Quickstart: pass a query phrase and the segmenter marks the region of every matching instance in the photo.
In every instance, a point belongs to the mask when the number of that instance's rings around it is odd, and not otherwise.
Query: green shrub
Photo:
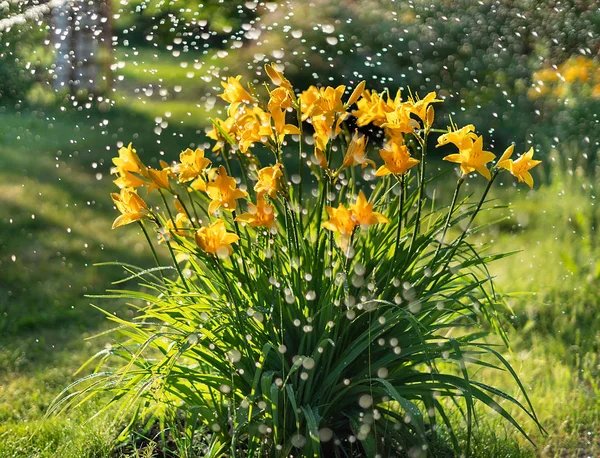
[[[124,435],[141,421],[175,443],[180,455],[202,452],[203,456],[390,456],[397,453],[420,457],[438,442],[441,429],[454,448],[469,451],[476,403],[485,404],[527,437],[524,427],[516,421],[502,403],[521,409],[540,426],[516,373],[497,349],[506,307],[494,288],[486,265],[508,254],[486,253],[467,238],[482,228],[473,224],[498,173],[504,169],[531,185],[532,151],[513,163],[511,145],[495,167],[487,168],[495,155],[483,150],[483,139],[470,127],[433,130],[435,94],[404,100],[366,91],[361,83],[347,100],[343,88],[310,88],[298,96],[274,66],[266,69],[277,88],[269,92],[268,102],[234,78],[227,80],[222,98],[230,103],[228,120],[214,120],[213,139],[223,165],[213,168],[202,150],[185,150],[176,164],[163,163],[161,171],[146,167],[129,144],[114,161],[120,193],[112,196],[121,214],[112,227],[138,223],[153,250],[158,239],[172,256],[173,264],[146,270],[124,265],[131,275],[124,281],[139,281],[142,290],[112,290],[107,297],[131,300],[132,316],[107,315],[119,326],[119,341],[98,353],[94,372],[67,388],[57,399],[52,412],[78,405],[108,391],[119,408],[118,420],[131,419]],[[425,197],[428,142],[432,133],[443,133],[437,144],[454,144],[459,150],[444,159],[460,164],[461,173],[450,207],[441,207]],[[343,123],[355,101],[357,123],[381,128],[386,140],[379,152],[385,164],[378,168],[367,155],[366,136],[349,132]],[[526,403],[478,379],[477,368],[505,369],[512,375]],[[312,124],[315,149],[310,159],[302,140],[298,144],[297,160],[312,171],[311,179],[302,177],[302,169],[294,169],[286,138],[302,135],[307,123]],[[476,202],[460,195],[461,185],[473,171],[487,177],[489,184]],[[135,189],[146,187],[160,199],[161,209],[146,203]],[[466,425],[466,441],[459,443],[457,432],[456,412],[462,412]],[[263,167],[258,152],[261,147],[274,157],[274,165]],[[296,110],[297,124],[285,124],[287,108]],[[232,177],[234,166],[241,171],[240,181]],[[449,242],[446,235],[457,231],[459,235]]]

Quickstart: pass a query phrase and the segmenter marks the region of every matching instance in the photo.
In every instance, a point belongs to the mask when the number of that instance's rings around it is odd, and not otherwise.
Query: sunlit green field
[[[58,417],[44,417],[49,404],[73,379],[79,365],[111,340],[108,336],[85,340],[107,327],[104,317],[91,306],[86,294],[99,294],[123,273],[112,267],[98,267],[93,264],[117,260],[147,266],[151,255],[134,227],[112,233],[110,227],[115,215],[108,193],[114,190],[110,175],[110,158],[115,155],[115,143],[134,141],[140,156],[155,157],[160,150],[171,160],[191,142],[204,143],[204,129],[209,123],[201,93],[213,86],[188,76],[192,70],[181,67],[179,61],[162,60],[158,66],[149,55],[139,59],[149,67],[133,71],[135,58],[120,51],[127,64],[122,70],[128,81],[116,89],[120,108],[105,112],[67,113],[54,108],[35,109],[3,108],[0,112],[0,319],[0,457],[50,457],[77,458],[119,456],[113,446],[120,423],[114,424],[110,412],[92,419],[93,405]],[[583,186],[585,179],[551,168],[553,184],[540,184],[535,191],[514,187],[508,179],[494,194],[498,204],[509,205],[489,216],[490,220],[505,217],[479,238],[491,244],[491,251],[524,250],[492,266],[499,290],[510,294],[514,315],[509,333],[511,348],[504,353],[521,377],[548,435],[542,435],[522,417],[538,447],[532,447],[503,421],[487,413],[480,417],[473,455],[481,457],[561,456],[566,458],[600,455],[600,402],[598,398],[599,297],[600,267],[597,237],[592,230],[598,214],[592,192]],[[161,77],[167,88],[186,87],[180,96],[163,103],[159,96],[140,102],[132,89]],[[509,374],[489,371],[486,381],[517,393]],[[158,136],[154,133],[155,119],[169,113],[169,123]],[[118,313],[123,313],[123,304],[101,304]]]

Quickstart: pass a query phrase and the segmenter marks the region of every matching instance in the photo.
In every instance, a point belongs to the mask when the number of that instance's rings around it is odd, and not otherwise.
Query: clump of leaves
[[[110,291],[109,297],[130,300],[134,314],[131,320],[107,314],[119,327],[117,344],[99,352],[95,372],[64,390],[51,411],[73,407],[100,393],[111,393],[110,403],[120,405],[119,418],[129,411],[132,426],[140,419],[159,422],[161,431],[183,414],[182,442],[192,445],[199,431],[204,438],[203,456],[385,456],[402,451],[423,451],[436,440],[440,426],[449,432],[454,448],[469,450],[476,403],[482,403],[500,414],[527,438],[526,431],[500,402],[521,408],[540,426],[516,372],[486,336],[502,333],[503,302],[495,292],[487,265],[507,254],[490,254],[468,242],[468,235],[482,229],[472,224],[486,202],[487,193],[502,168],[532,186],[533,150],[513,162],[511,145],[496,166],[487,167],[496,155],[483,149],[483,139],[472,126],[433,129],[435,93],[423,98],[371,93],[360,83],[346,100],[344,87],[310,88],[298,95],[276,67],[265,68],[275,86],[265,98],[233,77],[224,83],[223,99],[230,103],[227,120],[214,120],[213,139],[223,165],[215,167],[202,150],[185,150],[177,163],[163,163],[160,171],[145,166],[131,145],[120,150],[114,161],[120,193],[112,195],[120,214],[113,227],[138,223],[156,256],[157,267],[146,270],[123,264],[130,275],[122,281],[139,281],[141,289]],[[445,159],[460,164],[461,174],[449,207],[426,199],[428,139],[439,132],[438,145],[454,144],[458,151]],[[474,370],[480,367],[503,369],[511,373],[526,403],[478,379]],[[375,167],[364,135],[348,132],[344,122],[352,113],[360,127],[369,125],[381,133],[383,166]],[[462,183],[474,171],[490,180],[478,201],[459,196]],[[299,141],[296,166],[286,142],[290,135],[304,136],[305,129],[313,129],[311,158]],[[457,441],[455,411],[462,412],[467,428],[467,444]],[[147,204],[136,190],[146,187],[160,198],[161,208]],[[157,239],[171,256],[172,265],[162,265],[155,248]],[[262,166],[261,147],[275,158],[272,165]],[[295,111],[295,124],[285,121]],[[237,169],[242,178],[232,178]]]

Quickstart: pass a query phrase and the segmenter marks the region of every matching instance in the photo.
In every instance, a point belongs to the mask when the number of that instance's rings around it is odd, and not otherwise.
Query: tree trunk
[[[76,92],[83,90],[89,93],[94,94],[98,92],[98,56],[99,42],[101,33],[99,9],[99,2],[92,0],[84,0],[76,3],[73,6],[75,20],[73,24],[74,52],[75,57],[74,62],[74,87]]]
[[[52,11],[52,41],[56,52],[56,56],[53,79],[53,85],[56,90],[63,90],[71,87],[71,80],[73,63],[73,51],[71,47],[72,41],[72,23],[73,19],[70,1],[66,1],[62,5],[55,7]]]

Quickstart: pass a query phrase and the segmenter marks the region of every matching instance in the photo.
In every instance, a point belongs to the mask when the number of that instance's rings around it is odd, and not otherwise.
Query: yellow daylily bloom
[[[263,195],[259,195],[257,198],[257,204],[248,203],[249,211],[236,217],[236,221],[242,222],[248,224],[252,227],[265,227],[269,228],[273,227],[275,220],[275,211],[274,207],[266,203]]]
[[[206,188],[208,183],[204,176],[200,176],[190,183],[190,187],[195,190],[200,191],[206,192]],[[217,174],[218,169],[214,168],[209,168],[206,173],[207,178],[210,182],[214,179]]]
[[[382,124],[382,127],[393,132],[393,135],[411,133],[416,129],[419,129],[420,126],[418,122],[410,116],[412,112],[409,103],[397,103],[393,111],[386,113],[386,122]]]
[[[327,206],[326,210],[329,216],[329,220],[322,223],[322,227],[326,229],[339,234],[340,238],[337,245],[344,249],[347,248],[352,234],[357,224],[357,223],[353,217],[352,212],[341,204],[339,204],[338,208]]]
[[[226,82],[222,81],[221,84],[224,89],[224,93],[217,96],[230,103],[238,103],[242,102],[249,103],[253,103],[255,100],[241,84],[240,82],[241,78],[241,74],[236,77],[229,77]]]
[[[419,118],[423,123],[427,122],[427,115],[428,107],[433,103],[438,103],[444,101],[436,98],[436,92],[430,92],[424,97],[426,98],[420,99],[416,93],[414,97],[411,95],[408,100],[407,105],[410,112]]]
[[[345,86],[338,86],[337,88],[329,87],[319,89],[312,86],[300,95],[300,99],[302,114],[302,120],[310,119],[314,129],[313,137],[315,142],[315,155],[320,165],[327,167],[326,161],[322,152],[326,150],[327,145],[330,139],[336,137],[341,131],[341,123],[346,119],[349,114],[345,111],[345,106],[342,99],[345,90]]]
[[[271,138],[275,139],[275,135],[277,135],[277,142],[280,143],[282,142],[285,135],[300,135],[300,131],[298,127],[294,125],[290,124],[285,124],[285,115],[286,111],[283,109],[275,108],[269,112],[273,120],[274,133],[271,134]]]
[[[475,133],[475,129],[474,125],[470,124],[459,129],[448,127],[448,133],[440,135],[437,140],[437,144],[436,147],[444,146],[445,145],[451,143],[460,148],[465,138],[469,138],[473,140],[473,141],[477,139],[477,134]]]
[[[120,172],[125,171],[139,174],[145,177],[147,176],[147,167],[142,162],[137,154],[136,150],[132,146],[132,142],[126,147],[121,147],[118,151],[118,157],[113,158],[112,161],[116,168]]]
[[[239,238],[236,234],[227,232],[224,221],[220,219],[209,226],[200,228],[195,235],[195,240],[199,247],[204,251],[211,254],[215,254],[221,256],[226,256],[231,254],[233,250],[232,249],[231,244],[239,242]]]
[[[149,177],[151,181],[148,188],[148,193],[155,189],[170,189],[170,185],[169,180],[170,170],[167,168],[160,170],[148,169]]]
[[[359,165],[364,169],[368,164],[375,168],[375,163],[371,160],[367,159],[365,152],[366,150],[367,139],[365,135],[360,135],[356,131],[349,145],[342,164],[340,170],[344,168]]]
[[[305,121],[309,117],[312,110],[320,96],[319,90],[315,85],[311,85],[308,89],[302,92],[299,97],[300,101],[302,117],[302,121]]]
[[[292,99],[289,91],[282,87],[279,87],[270,92],[270,96],[268,104],[268,110],[272,111],[275,109],[279,109],[286,110],[292,106]]]
[[[443,158],[444,160],[460,164],[461,171],[463,175],[476,171],[483,175],[486,179],[490,180],[491,178],[490,172],[486,165],[488,163],[495,159],[496,156],[491,152],[483,150],[483,137],[479,136],[474,142],[470,137],[465,137],[459,149],[459,153],[449,155]]]
[[[361,99],[357,101],[357,110],[352,111],[352,115],[356,117],[358,126],[364,126],[371,123],[379,128],[387,121],[386,114],[391,112],[395,109],[391,104],[386,102],[378,93],[365,90]],[[390,101],[388,96],[388,102]]]
[[[224,167],[220,165],[219,172],[214,181],[206,185],[206,192],[212,200],[208,208],[209,214],[214,214],[218,209],[222,208],[229,211],[234,211],[236,206],[236,200],[241,198],[247,196],[247,192],[237,189],[236,185],[235,178],[228,176]]]
[[[148,184],[148,182],[136,175],[131,172],[124,170],[119,170],[116,168],[113,170],[120,176],[112,182],[121,189],[126,188],[137,188]]]
[[[505,152],[500,159],[497,165],[499,167],[507,170],[521,182],[525,182],[530,188],[533,188],[534,181],[529,171],[530,170],[541,163],[542,161],[532,159],[534,152],[533,147],[523,154],[516,160],[509,159],[514,149],[512,144]]]
[[[316,150],[325,151],[330,140],[336,137],[341,133],[341,124],[344,120],[345,116],[338,117],[334,124],[335,116],[327,115],[318,115],[311,119],[314,130],[313,138],[315,143],[315,155],[318,154]]]
[[[260,195],[265,193],[271,197],[274,197],[279,189],[279,181],[283,174],[282,169],[282,164],[278,163],[274,165],[263,168],[258,171],[258,181],[254,188],[255,192]]]
[[[411,157],[408,147],[401,141],[387,141],[385,149],[379,150],[380,156],[384,160],[385,164],[378,169],[375,174],[377,176],[385,176],[390,174],[399,175],[405,174],[409,169],[417,165],[420,161]]]
[[[267,74],[273,83],[277,86],[281,87],[286,90],[291,92],[293,89],[291,83],[284,77],[282,73],[277,70],[276,69],[274,64],[268,64],[264,67]]]
[[[129,224],[133,222],[138,221],[145,217],[150,213],[147,205],[144,201],[135,191],[126,188],[122,188],[120,193],[112,193],[111,197],[121,215],[116,218],[113,223],[112,229]]]
[[[361,190],[355,203],[350,206],[350,210],[353,218],[356,223],[363,228],[380,223],[390,223],[390,220],[382,214],[373,211],[373,203],[368,202],[363,192]]]
[[[118,157],[113,158],[112,161],[115,167],[111,171],[111,173],[116,173],[119,177],[113,182],[120,188],[138,188],[149,183],[141,177],[148,178],[148,174],[147,167],[143,164],[132,145],[132,142],[126,147],[121,147],[118,152]]]
[[[254,107],[251,111],[251,115],[243,118],[244,124],[238,124],[239,134],[239,146],[241,151],[245,153],[253,143],[260,143],[267,144],[272,141],[275,144],[281,144],[287,134],[297,135],[301,134],[297,126],[285,123],[285,110],[275,107],[268,113],[258,107]]]
[[[314,86],[310,86],[307,90],[301,93],[300,97],[302,116],[302,120],[317,116],[325,116],[330,119],[333,124],[334,117],[341,117],[345,118],[348,114],[345,111],[345,106],[342,100],[343,95],[345,90],[345,86],[341,85],[335,88],[329,87],[319,89]]]
[[[180,154],[180,159],[181,163],[179,167],[179,181],[183,183],[193,180],[202,174],[206,168],[210,167],[211,161],[207,158],[205,158],[205,152],[198,148],[194,151],[188,148]]]
[[[365,89],[366,83],[366,81],[362,80],[356,87],[353,91],[348,100],[346,104],[346,106],[350,106],[357,102],[358,100],[362,95]]]
[[[202,177],[198,177],[194,181],[193,180],[189,186],[193,189],[197,191],[199,191],[206,192],[207,182]]]

